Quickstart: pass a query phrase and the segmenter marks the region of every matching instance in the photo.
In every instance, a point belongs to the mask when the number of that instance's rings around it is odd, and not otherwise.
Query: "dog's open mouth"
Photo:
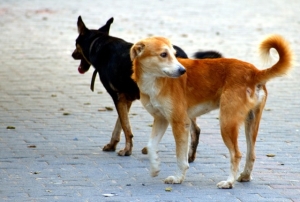
[[[80,64],[78,68],[78,72],[81,74],[83,74],[89,70],[90,66],[90,64],[88,63],[83,59],[82,58]]]
[[[78,72],[81,74],[83,74],[87,71],[83,71],[81,67],[81,65],[79,65],[78,70]]]

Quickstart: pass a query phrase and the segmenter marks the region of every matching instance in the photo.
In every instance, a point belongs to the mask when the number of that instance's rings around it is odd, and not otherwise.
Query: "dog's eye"
[[[165,52],[164,52],[159,55],[163,58],[166,58],[167,57],[167,53]]]

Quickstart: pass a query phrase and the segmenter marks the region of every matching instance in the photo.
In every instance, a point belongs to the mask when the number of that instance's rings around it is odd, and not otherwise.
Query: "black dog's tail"
[[[196,59],[207,59],[212,58],[210,59],[217,58],[221,58],[223,57],[222,54],[216,51],[199,51],[197,52],[192,56]],[[179,47],[175,45],[173,45],[173,46],[176,51],[176,52],[175,56],[181,58],[188,58],[187,54],[184,51],[184,50]]]
[[[173,46],[176,51],[176,52],[175,56],[181,58],[188,58],[188,56],[185,52],[184,50],[179,47],[175,45],[173,45]]]
[[[210,59],[217,58],[221,58],[223,57],[222,54],[216,51],[200,51],[196,52],[193,56],[194,58],[199,59],[207,59],[212,58]]]

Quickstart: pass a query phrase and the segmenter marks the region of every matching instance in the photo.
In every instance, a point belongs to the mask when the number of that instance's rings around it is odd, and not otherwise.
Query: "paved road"
[[[71,58],[77,32],[76,23],[78,15],[82,15],[84,21],[89,28],[97,28],[104,24],[109,17],[116,17],[111,29],[111,34],[132,42],[153,35],[161,35],[169,38],[191,55],[194,51],[212,49],[220,51],[227,57],[234,57],[248,61],[262,68],[266,67],[260,62],[257,52],[258,42],[268,34],[277,33],[286,37],[291,44],[296,56],[300,54],[300,19],[299,15],[300,1],[295,0],[285,1],[278,0],[228,1],[214,0],[168,1],[164,0],[144,1],[133,0],[67,1],[47,0],[43,1],[15,0],[0,0],[0,143],[0,201],[203,201],[283,201],[287,202],[300,201],[300,93],[300,68],[298,62],[289,77],[279,78],[268,83],[269,97],[263,116],[257,144],[257,159],[253,173],[253,181],[246,183],[236,183],[235,188],[230,190],[221,190],[216,188],[216,183],[226,178],[229,171],[228,152],[220,137],[217,110],[198,119],[202,132],[196,161],[190,165],[186,179],[182,185],[166,185],[161,181],[167,176],[175,172],[176,166],[173,137],[169,128],[160,145],[161,173],[157,178],[150,178],[148,158],[139,152],[147,143],[151,128],[152,119],[137,100],[134,104],[130,114],[131,123],[135,137],[133,155],[129,157],[118,157],[116,152],[106,153],[101,150],[109,140],[116,117],[116,111],[104,111],[98,110],[114,105],[98,80],[95,84],[96,92],[90,92],[89,87],[92,70],[83,76],[77,73],[78,62]],[[245,139],[241,128],[240,144],[245,157]],[[124,137],[117,148],[124,147]],[[171,192],[164,191],[169,187],[173,188]],[[114,195],[108,198],[102,194],[110,194]],[[6,129],[11,125],[16,129]],[[272,153],[275,157],[266,157]]]

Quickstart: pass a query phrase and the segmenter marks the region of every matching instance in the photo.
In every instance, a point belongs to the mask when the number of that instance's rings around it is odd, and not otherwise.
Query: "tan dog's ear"
[[[137,57],[143,52],[145,45],[141,42],[139,42],[135,44],[131,47],[130,53],[130,57],[132,61]]]

